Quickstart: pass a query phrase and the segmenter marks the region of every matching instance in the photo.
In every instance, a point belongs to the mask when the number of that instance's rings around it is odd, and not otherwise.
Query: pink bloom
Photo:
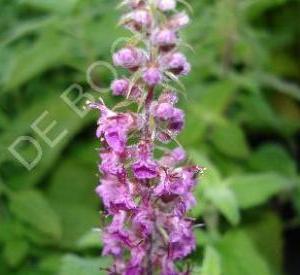
[[[156,0],[156,4],[159,9],[163,11],[174,10],[176,7],[176,0]]]
[[[164,197],[164,200],[174,199],[174,196],[181,195],[186,191],[182,181],[182,177],[180,173],[173,172],[169,171],[164,171],[163,173],[162,171],[160,178],[160,182],[154,190],[155,194],[161,197]]]
[[[179,259],[183,258],[189,254],[196,248],[196,244],[195,239],[193,235],[191,222],[182,219],[178,217],[173,217],[171,221],[172,225],[171,227],[170,225],[170,235],[169,254],[169,258],[174,259]]]
[[[134,9],[143,7],[144,5],[144,0],[124,0],[124,2],[123,0],[124,4],[128,5],[129,7]]]
[[[184,55],[177,51],[179,29],[188,24],[189,18],[185,12],[176,13],[177,0],[123,0],[122,4],[129,10],[121,21],[122,25],[133,32],[135,36],[128,45],[113,54],[113,65],[127,69],[128,77],[115,80],[111,83],[112,94],[127,97],[115,110],[125,109],[130,99],[132,104],[127,111],[117,112],[106,107],[103,102],[88,104],[93,108],[98,109],[100,113],[96,135],[101,143],[100,156],[101,161],[98,166],[101,177],[96,192],[102,200],[105,210],[111,221],[103,230],[103,255],[112,255],[114,262],[107,274],[140,275],[155,273],[165,275],[190,275],[190,269],[180,272],[176,268],[175,262],[184,258],[195,249],[195,240],[192,230],[192,222],[187,217],[187,211],[195,205],[196,201],[192,193],[197,181],[197,174],[202,170],[196,166],[182,166],[187,154],[181,146],[172,150],[155,146],[157,140],[164,143],[171,142],[183,128],[185,116],[183,111],[175,106],[178,100],[177,93],[165,88],[172,80],[170,73],[176,76],[186,75],[190,70],[190,65]],[[134,45],[145,45],[144,50]],[[160,151],[166,152],[161,156]],[[158,18],[164,18],[163,22]]]
[[[172,104],[168,103],[159,103],[161,104],[157,104],[156,108],[153,111],[153,116],[160,119],[167,120],[172,118],[174,113],[174,108]]]
[[[111,90],[112,88],[113,95],[126,95],[127,92],[129,87],[129,81],[126,79],[118,79],[114,81],[113,81],[111,85]]]
[[[140,160],[133,164],[133,172],[136,178],[143,180],[146,179],[152,179],[158,176],[158,168],[157,164],[153,161],[149,160]]]
[[[180,132],[183,128],[184,124],[184,114],[182,110],[175,108],[174,109],[173,116],[171,118],[168,125],[168,129],[173,132],[176,133]]]
[[[173,29],[177,30],[185,26],[189,23],[190,20],[188,14],[187,16],[186,12],[176,13],[173,17],[171,17],[168,23],[168,26],[172,29]]]
[[[177,103],[178,102],[178,98],[176,93],[172,91],[165,91],[159,96],[158,101],[158,102],[165,103],[169,103],[173,105]]]
[[[121,183],[117,177],[113,176],[106,176],[101,179],[101,184],[96,189],[97,194],[102,198],[103,202],[106,207],[111,213],[115,213],[121,210],[132,210],[136,208],[136,206],[129,191],[129,188],[126,183]]]
[[[143,78],[146,83],[150,86],[155,86],[161,82],[163,77],[161,71],[160,72],[159,68],[153,67],[152,67],[145,69],[145,70],[143,74]]]
[[[172,151],[164,156],[162,158],[160,161],[161,165],[166,166],[172,167],[176,165],[185,160],[186,156],[186,154],[183,148],[179,147],[177,148],[176,148]]]
[[[187,61],[185,56],[181,53],[176,52],[174,53],[169,54],[162,58],[162,66],[176,75],[187,75],[190,71],[191,67],[189,63]]]
[[[137,213],[134,217],[133,219],[133,223],[137,230],[142,236],[146,236],[151,234],[152,232],[153,234],[154,226],[154,216],[150,209],[144,208],[140,208]]]
[[[138,68],[145,62],[146,58],[144,52],[140,49],[139,49],[132,47],[128,47],[120,50],[113,55],[113,59],[114,65],[122,67],[133,70],[135,70]]]
[[[151,25],[152,19],[151,15],[150,14],[147,10],[141,9],[137,10],[136,10],[131,13],[131,17],[136,23],[142,27],[149,27]]]
[[[176,45],[177,39],[176,33],[174,31],[167,28],[163,28],[165,29],[159,29],[155,31],[152,35],[151,39],[153,44],[160,47],[172,47]]]
[[[117,152],[122,153],[125,149],[125,144],[126,146],[128,132],[136,128],[136,119],[133,115],[125,113],[121,113],[117,114],[111,112],[110,115],[100,117],[98,124],[97,134],[98,138],[103,137],[110,148]]]
[[[100,153],[101,161],[102,159],[101,165],[99,165],[99,170],[103,173],[117,175],[124,173],[124,167],[121,162],[120,157],[117,153],[111,150],[102,150]]]

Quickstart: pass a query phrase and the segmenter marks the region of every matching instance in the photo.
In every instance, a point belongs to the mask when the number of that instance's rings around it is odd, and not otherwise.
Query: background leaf
[[[204,275],[221,275],[221,265],[220,256],[217,250],[215,250],[215,248],[208,246],[205,249],[205,254],[202,267],[201,274]]]
[[[218,246],[218,250],[221,255],[222,267],[223,273],[227,275],[238,275],[242,274],[249,275],[253,275],[257,274],[264,275],[271,275],[271,273],[268,266],[260,254],[256,249],[248,235],[244,232],[240,230],[235,230],[237,231],[232,231],[226,234],[223,239]]]
[[[57,215],[54,211],[49,204],[47,200],[40,192],[33,190],[27,190],[23,191],[20,191],[11,195],[10,199],[10,208],[13,214],[19,219],[25,223],[35,228],[48,237],[59,240],[61,236],[61,226],[60,221]]]
[[[254,174],[250,175],[240,176],[233,177],[228,179],[228,183],[233,191],[241,208],[248,208],[256,206],[264,203],[273,196],[277,194],[282,191],[287,190],[291,188],[291,182],[285,178],[275,173],[263,173],[259,174]]]
[[[105,257],[99,258],[82,258],[75,255],[66,255],[63,259],[63,261],[61,269],[59,273],[59,275],[71,275],[69,274],[76,275],[98,275],[102,273],[104,273],[104,271],[99,271],[101,267],[102,268],[106,268],[108,267],[110,263],[109,259],[103,258]]]
[[[211,138],[212,142],[216,147],[221,152],[231,157],[238,158],[245,158],[249,156],[249,150],[245,136],[243,132],[237,125],[231,124],[227,124],[218,126],[213,130]]]

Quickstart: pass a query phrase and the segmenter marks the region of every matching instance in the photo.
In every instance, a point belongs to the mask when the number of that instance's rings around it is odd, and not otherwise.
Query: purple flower
[[[169,103],[173,105],[174,105],[178,102],[178,98],[176,93],[172,91],[168,91],[170,90],[166,91],[165,91],[159,96],[158,101],[158,102],[163,103]]]
[[[143,268],[143,262],[146,256],[146,249],[142,246],[144,245],[138,245],[140,246],[136,246],[131,249],[131,259],[125,269],[125,275],[141,275],[145,274],[145,268]]]
[[[137,230],[139,234],[140,234],[143,236],[147,236],[153,233],[154,228],[154,224],[153,219],[154,221],[154,216],[152,212],[151,214],[151,209],[144,208],[140,208],[137,212],[133,219],[133,223]]]
[[[120,50],[113,55],[113,61],[115,66],[118,66],[133,70],[137,69],[145,62],[146,58],[144,52],[140,49],[132,47],[128,47]]]
[[[190,21],[189,17],[186,12],[180,12],[182,13],[178,13],[171,17],[168,23],[168,26],[172,29],[177,30],[187,25],[189,22]]]
[[[126,79],[118,79],[114,81],[113,81],[111,85],[111,90],[112,88],[113,95],[117,95],[117,96],[121,95],[125,96],[128,90],[129,86],[129,81]]]
[[[104,204],[107,209],[112,213],[116,213],[122,210],[132,210],[136,208],[136,206],[129,191],[129,187],[128,187],[127,183],[121,183],[117,177],[111,175],[107,175],[101,179],[101,183],[96,189],[97,194],[101,197]]]
[[[160,159],[160,164],[164,166],[171,167],[172,167],[176,165],[185,160],[186,156],[186,154],[183,148],[181,147],[177,147],[179,148],[175,148],[174,150],[167,154],[163,156],[161,160]]]
[[[134,176],[138,179],[142,180],[147,179],[152,179],[157,177],[158,173],[158,168],[157,164],[153,161],[149,160],[140,160],[133,164],[132,168],[133,170]]]
[[[173,132],[176,133],[180,132],[183,128],[184,124],[184,112],[182,110],[175,108],[174,107],[173,115],[170,120],[168,125],[168,129]]]
[[[176,52],[174,53],[169,54],[162,58],[162,63],[165,68],[170,71],[176,75],[187,75],[190,71],[191,67],[189,63],[187,61],[185,56],[181,53]]]
[[[155,2],[157,6],[160,10],[165,11],[174,10],[176,7],[176,0],[156,0]]]
[[[184,161],[186,157],[186,153],[184,149],[181,147],[177,147],[179,148],[175,148],[171,153],[171,156],[174,160],[177,164],[178,163]]]
[[[152,23],[152,18],[151,14],[148,10],[143,8],[141,4],[141,8],[138,7],[131,12],[127,14],[122,18],[121,22],[130,30],[140,32],[144,30],[146,30],[150,28]]]
[[[161,82],[163,77],[161,72],[159,68],[153,67],[149,67],[148,69],[147,67],[143,73],[143,78],[146,83],[150,86],[155,86]]]
[[[125,0],[123,1],[125,5],[126,3],[129,7],[134,9],[144,7],[144,0]]]
[[[164,50],[168,50],[172,48],[176,45],[177,39],[176,32],[167,28],[163,28],[165,29],[159,29],[154,32],[151,38],[153,44],[160,47]]]
[[[161,103],[156,105],[155,108],[153,108],[152,112],[154,117],[164,120],[167,120],[172,118],[173,117],[174,109],[173,105],[169,103],[165,102],[167,103]]]
[[[126,212],[124,212],[120,211],[114,215],[112,223],[107,227],[105,229],[103,232],[103,240],[104,244],[103,255],[111,255],[120,256],[122,252],[123,246],[127,244],[127,245],[130,244],[129,235],[123,228],[126,217]],[[127,240],[124,243],[123,240]]]
[[[186,190],[183,181],[181,173],[179,173],[172,171],[165,171],[161,173],[160,178],[160,182],[154,190],[154,192],[156,195],[164,198],[164,201],[168,201],[176,196],[184,194]]]
[[[192,221],[187,218],[187,211],[197,204],[192,192],[197,182],[197,175],[201,170],[198,166],[183,166],[186,155],[184,149],[180,147],[171,150],[163,144],[156,148],[156,140],[166,143],[173,141],[184,127],[184,112],[175,106],[178,100],[176,92],[166,89],[172,80],[170,73],[176,76],[186,75],[190,70],[190,65],[184,55],[178,51],[179,30],[189,22],[189,18],[185,12],[176,13],[177,0],[123,0],[121,6],[125,5],[128,11],[119,23],[134,33],[134,39],[129,40],[127,45],[113,54],[113,65],[128,69],[128,77],[115,80],[111,83],[112,94],[126,97],[132,105],[127,111],[118,112],[107,108],[100,98],[101,103],[90,103],[89,106],[100,111],[96,134],[101,144],[99,153],[101,161],[98,166],[101,177],[96,192],[101,198],[107,215],[111,217],[111,222],[103,228],[103,255],[112,255],[114,262],[107,274],[140,275],[155,273],[165,275],[190,275],[190,269],[180,273],[176,267],[175,262],[184,258],[195,249],[195,240],[192,230]],[[114,109],[126,109],[127,100]],[[146,50],[135,47],[144,44]],[[161,156],[160,151],[166,152]]]
[[[125,144],[126,146],[128,132],[136,128],[137,127],[136,122],[136,118],[131,114],[125,113],[121,113],[117,114],[110,111],[109,115],[104,116],[100,118],[98,122],[97,137],[103,137],[109,147],[118,153],[122,153],[125,149]]]
[[[172,221],[172,226],[170,231],[169,242],[169,258],[173,259],[174,260],[183,258],[189,254],[196,248],[196,244],[194,236],[192,230],[192,226],[190,221],[185,220],[178,217],[173,217],[171,223]]]
[[[161,275],[179,275],[179,274],[176,270],[176,268],[174,264],[173,260],[170,259],[166,257],[163,260],[162,267],[162,271]]]
[[[132,20],[134,20],[136,24],[142,27],[149,27],[151,25],[152,19],[151,15],[150,15],[149,11],[148,11],[144,9],[139,9],[132,12],[131,15]]]
[[[119,155],[115,152],[111,150],[106,150],[108,149],[104,150],[101,150],[100,155],[101,161],[102,159],[101,165],[99,165],[99,170],[103,173],[115,175],[119,175],[124,173],[125,171],[124,166],[123,166]]]

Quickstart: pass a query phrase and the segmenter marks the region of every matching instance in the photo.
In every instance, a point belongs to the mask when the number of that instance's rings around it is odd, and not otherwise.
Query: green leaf
[[[62,1],[56,0],[22,0],[22,3],[33,7],[38,8],[42,10],[51,11],[59,13],[64,12],[68,12],[72,11],[72,10],[79,1],[80,0],[66,0]]]
[[[296,211],[297,211],[298,217],[300,217],[300,179],[299,175],[296,179],[296,187],[292,195],[292,201]]]
[[[195,164],[205,168],[205,170],[204,174],[201,178],[201,185],[207,187],[211,185],[218,184],[221,180],[221,176],[217,168],[211,160],[202,152],[194,150],[190,150],[188,155]]]
[[[61,236],[61,227],[60,222],[58,217],[54,211],[50,206],[48,202],[44,196],[40,192],[33,190],[26,190],[24,191],[20,191],[11,195],[9,207],[12,212],[18,219],[40,231],[42,233],[56,240],[59,240]]]
[[[234,225],[238,224],[240,219],[240,215],[237,201],[234,194],[228,186],[221,184],[217,185],[211,186],[208,188],[206,188],[205,193],[205,197],[212,202],[227,219],[228,221]]]
[[[222,274],[227,275],[267,275],[271,275],[270,270],[266,262],[255,247],[252,241],[249,237],[244,231],[240,230],[233,230],[228,232],[220,242],[217,247],[218,250],[221,256],[222,270]]]
[[[234,94],[236,89],[236,85],[231,81],[225,80],[221,81],[218,81],[206,86],[204,89],[203,93],[201,95],[201,99],[199,105],[206,110],[204,111],[206,112],[210,112],[221,115],[226,109],[230,103]]]
[[[101,269],[109,267],[110,263],[110,259],[105,257],[91,258],[84,258],[74,255],[70,254],[65,256],[62,261],[62,265],[60,270],[59,275],[96,275],[105,274],[105,272],[104,271],[100,271]]]
[[[78,249],[83,249],[81,250],[92,248],[98,248],[98,249],[102,246],[101,241],[101,233],[95,230],[90,230],[86,233],[77,241],[76,245]]]
[[[51,253],[49,250],[47,254],[41,260],[38,265],[39,269],[42,271],[41,274],[47,274],[49,275],[54,274],[58,274],[58,272],[61,266],[61,262],[62,258],[61,254],[55,253]]]
[[[41,18],[28,20],[26,21],[18,22],[18,24],[11,30],[7,33],[4,40],[2,45],[5,45],[10,43],[16,40],[29,33],[35,32],[39,30],[48,26],[52,21],[53,23],[54,18],[49,16],[46,16]]]
[[[260,173],[256,174],[244,175],[228,178],[227,182],[230,186],[236,197],[239,205],[242,208],[248,208],[256,206],[264,203],[273,196],[292,187],[291,183],[288,179],[284,178],[279,175],[275,173]]]
[[[272,171],[283,174],[289,176],[295,176],[297,172],[296,165],[291,157],[281,146],[274,144],[266,144],[261,146],[257,151],[253,153],[249,159],[248,165],[252,169],[259,172],[268,171]]]
[[[10,266],[15,267],[17,266],[24,260],[27,255],[29,251],[29,247],[28,243],[24,240],[20,239],[15,239],[7,242],[6,243],[4,247],[3,255],[6,261]]]
[[[260,215],[251,223],[243,227],[244,229],[249,235],[253,241],[257,249],[268,263],[273,275],[282,275],[283,259],[283,248],[284,244],[283,235],[283,224],[279,217],[275,214],[271,212],[265,212]]]
[[[224,125],[220,125],[216,126],[212,133],[211,138],[212,143],[214,144],[219,151],[226,155],[234,158],[238,158],[242,159],[248,157],[250,151],[244,133],[240,127],[232,123],[228,123]]]
[[[95,150],[96,144],[94,142],[82,144],[84,145],[77,144],[72,148],[72,152],[68,158],[60,164],[54,173],[49,185],[48,196],[50,202],[53,207],[62,220],[63,236],[61,243],[62,246],[71,247],[76,246],[79,239],[88,231],[90,231],[94,228],[99,226],[99,213],[96,211],[99,207],[99,200],[94,191],[98,181],[96,174],[97,172],[97,155]],[[98,236],[98,244],[100,247],[100,240]]]
[[[71,140],[78,131],[96,117],[96,113],[91,113],[81,119],[78,116],[56,93],[48,93],[48,95],[44,96],[39,100],[37,100],[10,124],[10,126],[3,135],[0,135],[0,150],[4,152],[0,156],[0,163],[2,161],[9,160],[12,167],[12,171],[10,177],[9,184],[17,188],[27,187],[36,184],[55,163],[61,155],[60,153]],[[12,154],[7,149],[13,142],[23,135],[32,136],[41,147],[42,151],[42,157],[34,169],[34,172],[26,170]],[[41,123],[40,127],[44,129],[51,124],[52,121],[57,121],[57,125],[53,129],[50,136],[52,140],[64,131],[67,131],[67,133],[54,148],[49,147],[39,135],[32,133],[30,126],[36,120],[43,114],[45,110],[46,105],[48,113]],[[27,160],[31,160],[35,158],[37,153],[33,146],[29,144],[28,148],[32,150],[34,154],[32,158],[29,158],[26,153],[27,151],[19,146],[16,151]]]
[[[201,271],[201,275],[221,275],[221,261],[220,256],[218,252],[215,248],[211,246],[207,246],[205,249],[205,254],[203,264]]]
[[[32,47],[20,50],[14,55],[10,65],[7,69],[4,78],[4,89],[1,91],[3,92],[14,89],[20,86],[29,80],[45,71],[46,70],[53,67],[65,59],[68,54],[69,40],[67,39],[61,39],[61,36],[55,33],[50,31],[43,34],[38,40]]]
[[[200,216],[200,214],[204,212],[203,211],[205,207],[205,202],[200,198],[203,198],[205,189],[217,184],[219,184],[221,180],[221,177],[217,169],[214,165],[208,158],[206,155],[199,152],[195,150],[191,150],[190,152],[189,150],[189,155],[193,163],[206,168],[205,173],[199,178],[199,182],[196,187],[194,191],[194,194],[197,199],[198,197],[198,201],[195,207],[191,211],[193,216],[196,217]]]
[[[277,114],[274,112],[269,103],[264,96],[260,93],[252,93],[247,95],[241,94],[238,99],[241,105],[241,111],[240,118],[245,124],[245,122],[252,127],[263,129],[275,129],[282,132],[282,122],[279,118]]]

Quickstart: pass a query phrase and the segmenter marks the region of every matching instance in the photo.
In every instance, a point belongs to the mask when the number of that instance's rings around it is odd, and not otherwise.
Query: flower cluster
[[[193,220],[186,215],[196,202],[192,192],[197,182],[197,174],[202,171],[198,166],[184,165],[186,157],[184,149],[180,147],[172,149],[163,148],[163,144],[171,142],[184,127],[184,112],[175,106],[178,100],[176,92],[168,84],[175,78],[186,75],[190,70],[190,65],[184,55],[178,51],[179,40],[178,31],[190,21],[186,12],[176,12],[177,0],[126,0],[122,3],[128,11],[121,19],[121,23],[138,37],[141,43],[127,44],[113,54],[113,64],[127,70],[127,75],[112,82],[111,86],[112,94],[137,103],[139,107],[137,112],[116,112],[106,107],[103,102],[89,104],[100,111],[100,117],[98,121],[97,136],[101,142],[99,170],[101,174],[100,184],[96,190],[103,202],[107,215],[111,221],[103,230],[104,255],[113,255],[114,265],[108,270],[108,274],[132,275],[155,274],[170,275],[189,274],[189,269],[182,271],[177,270],[175,262],[184,258],[195,249],[195,240],[193,234]],[[159,142],[161,151],[157,152]]]

